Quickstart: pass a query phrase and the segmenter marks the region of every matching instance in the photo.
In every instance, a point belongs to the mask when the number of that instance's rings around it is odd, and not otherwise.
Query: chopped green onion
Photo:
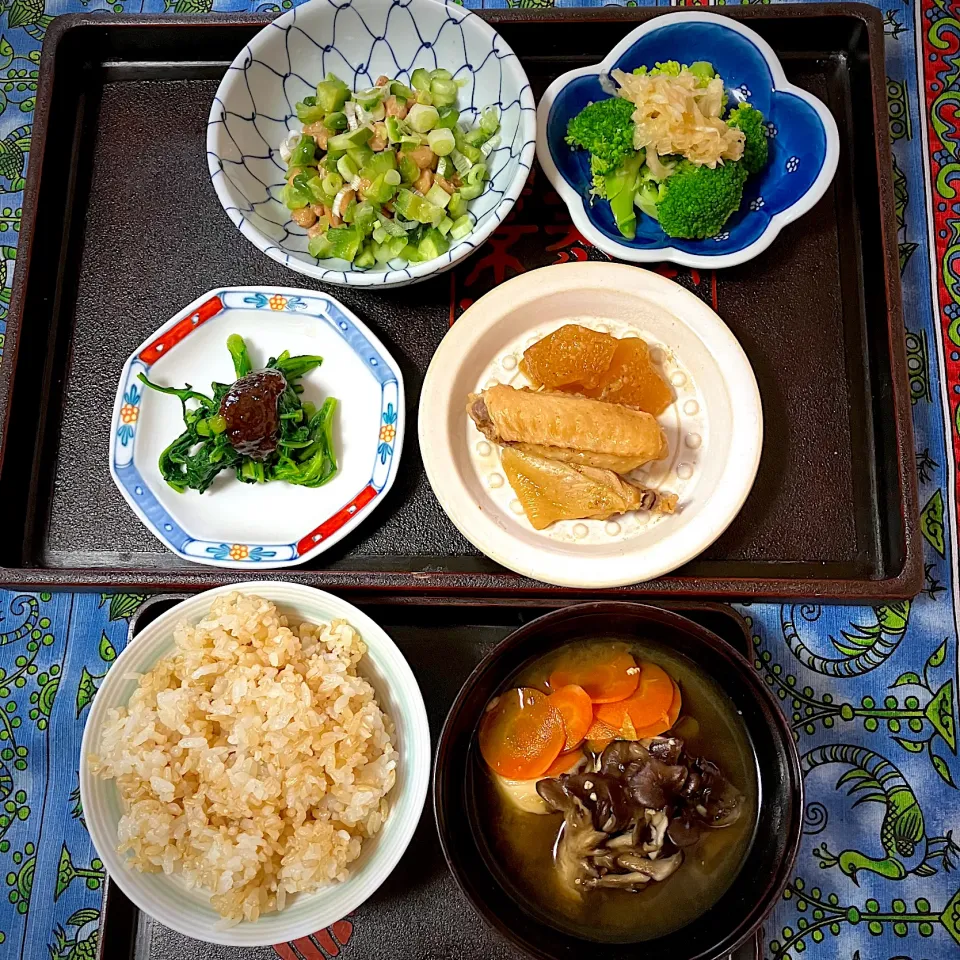
[[[336,167],[338,172],[345,182],[351,182],[358,174],[358,169],[356,165],[349,156],[344,155],[336,163]]]
[[[417,180],[420,175],[420,170],[413,159],[405,155],[401,155],[399,162],[399,168],[401,175],[401,182],[407,184],[411,184]]]
[[[355,267],[363,269],[375,266],[375,252],[372,244],[366,244],[353,262]]]
[[[388,138],[390,142],[394,144],[400,142],[403,136],[409,135],[410,131],[406,124],[397,117],[392,116],[386,118],[385,124]]]
[[[291,168],[296,167],[303,167],[315,164],[316,160],[316,142],[315,138],[309,135],[302,135],[291,151],[291,158],[288,166]]]
[[[484,191],[485,187],[485,182],[481,180],[471,184],[465,184],[460,188],[459,192],[462,198],[467,201],[475,199],[481,195]]]
[[[419,252],[425,260],[433,259],[445,253],[449,248],[449,241],[435,228],[430,228],[425,234],[419,244]]]
[[[483,131],[489,135],[493,135],[499,131],[500,125],[499,115],[495,107],[489,105],[482,113],[480,122],[480,126]]]
[[[439,119],[439,113],[435,107],[417,103],[410,110],[406,119],[412,129],[418,133],[426,133],[435,127]]]
[[[425,195],[425,199],[429,202],[444,209],[448,206],[451,196],[447,191],[437,184],[433,184]]]
[[[487,169],[484,163],[477,163],[470,169],[466,176],[466,184],[473,184],[481,182],[487,178]]]
[[[346,84],[333,74],[328,74],[326,80],[320,82],[317,86],[316,104],[321,107],[325,113],[331,113],[341,110],[344,104],[350,98],[350,91]]]
[[[314,104],[308,104],[304,101],[295,104],[295,109],[296,115],[299,121],[304,124],[310,124],[324,119],[325,112],[321,106],[316,105],[315,98],[307,98],[314,100]]]
[[[450,238],[456,241],[462,239],[472,232],[474,224],[469,214],[465,214],[454,222],[450,230]]]
[[[456,170],[461,176],[465,176],[470,170],[474,163],[458,150],[454,149],[450,154],[450,157]]]
[[[400,82],[395,80],[389,84],[391,94],[399,98],[406,100],[412,99],[414,97],[414,93],[411,89]]]
[[[455,136],[451,130],[446,128],[439,128],[430,131],[427,138],[431,150],[440,157],[444,157],[450,154],[454,151],[456,144]]]
[[[461,195],[459,190],[452,195],[446,211],[455,221],[467,213],[467,202]]]
[[[443,236],[447,236],[447,235],[452,227],[454,222],[449,216],[445,216],[443,220],[438,224],[437,228]]]
[[[349,151],[351,149],[364,146],[374,133],[371,128],[367,126],[361,126],[355,130],[351,131],[331,137],[328,141],[328,149]]]
[[[438,156],[436,171],[436,175],[441,177],[448,178],[452,177],[455,170],[449,156]]]
[[[322,181],[323,190],[325,194],[336,196],[344,185],[344,178],[338,173],[330,173]]]
[[[433,101],[436,106],[450,106],[456,103],[458,92],[457,86],[452,80],[436,79],[431,82],[430,87],[430,91]]]
[[[392,186],[399,186],[402,180],[401,175],[395,168],[384,172],[384,182]]]
[[[413,72],[411,79],[411,84],[414,89],[418,91],[430,91],[431,79],[429,74],[425,69],[419,68]]]
[[[328,114],[324,119],[324,125],[330,131],[335,133],[346,130],[348,125],[346,115],[340,111]]]
[[[390,236],[382,226],[378,225],[373,231],[372,236],[374,241],[379,244],[384,243]]]
[[[403,227],[391,219],[382,214],[378,214],[378,218],[380,226],[388,235],[395,238],[400,237],[406,238],[406,232]]]
[[[308,193],[303,189],[292,183],[290,183],[284,186],[281,199],[284,204],[288,209],[293,210],[301,209],[309,204],[311,199]]]
[[[453,130],[456,126],[460,115],[459,111],[454,107],[446,106],[439,109],[440,120],[436,126]]]

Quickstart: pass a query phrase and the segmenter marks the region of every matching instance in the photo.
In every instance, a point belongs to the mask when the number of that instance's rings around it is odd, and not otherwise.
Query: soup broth
[[[704,830],[698,842],[684,850],[683,863],[665,880],[649,883],[637,892],[614,889],[589,889],[577,894],[562,879],[554,861],[563,814],[526,812],[504,794],[491,770],[475,749],[475,791],[482,846],[501,882],[547,922],[580,936],[597,941],[627,942],[657,938],[682,927],[709,909],[729,888],[747,854],[754,833],[758,806],[758,778],[747,730],[733,704],[716,683],[692,667],[688,661],[657,645],[609,640],[569,644],[519,671],[506,686],[530,688],[550,693],[549,678],[561,657],[593,648],[628,650],[639,661],[649,661],[664,669],[682,690],[682,710],[669,735],[683,739],[685,754],[711,760],[742,796],[739,819],[727,827]]]

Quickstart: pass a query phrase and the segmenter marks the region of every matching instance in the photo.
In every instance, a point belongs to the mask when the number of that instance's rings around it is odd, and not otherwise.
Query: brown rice
[[[283,909],[286,896],[347,878],[347,866],[359,856],[363,840],[377,833],[389,811],[386,796],[395,782],[398,755],[392,744],[393,724],[376,703],[373,687],[355,671],[367,647],[347,621],[291,627],[270,601],[237,593],[216,599],[208,617],[195,626],[182,622],[175,630],[176,650],[141,678],[127,708],[111,709],[102,730],[98,754],[89,758],[94,774],[117,781],[125,811],[118,825],[119,849],[138,870],[180,875],[188,885],[210,892],[212,905],[227,919],[255,921],[261,913]]]

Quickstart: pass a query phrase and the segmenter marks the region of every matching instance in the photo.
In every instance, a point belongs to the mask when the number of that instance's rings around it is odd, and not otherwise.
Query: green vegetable
[[[430,131],[427,138],[430,148],[437,156],[442,158],[448,156],[455,149],[456,139],[454,134],[449,128],[437,128]]]
[[[462,218],[467,212],[468,207],[467,202],[462,196],[460,192],[456,191],[452,195],[447,208],[448,215],[455,220]]]
[[[455,220],[448,234],[452,240],[459,240],[467,236],[473,229],[474,223],[468,213]]]
[[[681,73],[682,65],[677,61],[667,61],[665,62],[657,62],[653,68],[649,68],[642,66],[635,69],[633,73],[637,75],[649,75],[653,76],[658,75],[677,76]]]
[[[767,164],[769,147],[764,127],[764,118],[761,112],[747,103],[739,103],[730,113],[726,120],[728,124],[741,130],[745,136],[744,152],[741,160],[750,175],[759,172]]]
[[[607,175],[604,182],[605,196],[609,199],[611,210],[618,228],[623,236],[632,240],[636,234],[636,211],[634,199],[639,180],[639,173],[643,158],[640,153],[635,152],[627,157],[615,172]]]
[[[654,219],[659,220],[657,205],[664,195],[666,190],[666,184],[657,182],[651,179],[641,180],[639,187],[634,197],[634,203],[641,211]]]
[[[467,79],[455,80],[452,72],[440,67],[414,69],[409,86],[398,80],[355,92],[332,73],[317,85],[316,95],[305,97],[295,107],[301,124],[322,122],[329,133],[322,151],[313,137],[302,135],[289,165],[290,184],[283,189],[281,198],[291,211],[318,204],[333,208],[343,224],[333,228],[330,216],[319,216],[306,244],[311,255],[319,259],[349,259],[363,269],[398,259],[420,262],[445,250],[454,234],[465,236],[475,224],[467,215],[469,202],[483,194],[489,174],[485,158],[499,141],[500,117],[498,108],[489,105],[477,115],[471,107],[472,120],[462,125],[456,98]],[[462,184],[452,196],[435,183],[424,198],[414,187],[423,173],[409,153],[428,145],[436,158],[433,169],[443,180],[458,179]],[[407,110],[404,119],[386,114],[388,96]],[[375,152],[369,145],[373,136],[389,141],[389,147]],[[353,200],[345,191],[360,178],[364,184]],[[355,109],[360,124],[351,130],[347,118]]]
[[[331,137],[328,141],[328,148],[334,150],[350,151],[352,149],[365,146],[368,140],[372,137],[373,133],[372,129],[367,126],[362,126],[354,130]]]
[[[284,186],[281,197],[282,201],[287,208],[291,210],[301,209],[306,206],[312,201],[309,192],[297,186],[295,181]]]
[[[658,219],[665,233],[672,237],[701,239],[718,235],[729,217],[739,209],[747,173],[746,166],[741,162],[730,162],[719,164],[713,169],[683,161],[672,175],[664,183],[664,194],[657,206]]]
[[[447,79],[436,79],[431,82],[430,88],[430,92],[433,102],[436,107],[447,106],[451,106],[456,103],[458,91],[457,85],[451,80]]]
[[[352,181],[354,177],[358,175],[358,168],[351,158],[346,155],[337,160],[336,167],[337,171],[346,182]]]
[[[351,92],[347,85],[333,74],[328,74],[326,80],[320,82],[317,87],[316,105],[321,107],[324,113],[333,113],[341,110],[343,106],[350,97]]]
[[[408,220],[413,220],[425,224],[438,224],[444,217],[444,210],[409,190],[405,188],[401,188],[398,193],[394,208],[400,215]]]
[[[462,199],[467,201],[475,199],[482,195],[485,188],[485,183],[482,179],[472,183],[466,183],[462,185],[458,191]]]
[[[568,122],[566,142],[572,146],[583,148],[590,153],[591,170],[593,177],[593,191],[600,196],[605,196],[604,177],[615,170],[630,156],[636,152],[634,146],[634,124],[632,118],[635,107],[633,103],[621,97],[613,97],[590,104]]]
[[[411,79],[411,85],[417,91],[430,91],[431,79],[429,73],[424,69],[420,68],[413,71]]]
[[[304,124],[310,124],[324,119],[325,112],[322,106],[316,105],[316,98],[308,97],[304,101],[295,103],[295,110],[298,120]],[[307,101],[313,101],[311,104]]]
[[[376,261],[374,248],[372,243],[367,243],[353,262],[356,267],[366,269],[374,266]]]
[[[439,120],[436,127],[453,130],[457,125],[460,114],[458,110],[450,105],[445,107],[440,107],[438,111],[439,115]]]
[[[716,72],[712,64],[706,61],[695,61],[687,67],[690,73],[699,78],[704,85],[716,76]]]
[[[449,203],[451,195],[438,184],[433,184],[424,197],[427,201],[445,209]]]
[[[391,150],[385,150],[381,152],[373,154],[365,165],[360,169],[359,174],[361,178],[367,179],[372,181],[382,174],[397,169],[397,161],[395,153]]]
[[[399,161],[399,168],[401,175],[401,182],[405,184],[411,184],[417,180],[420,175],[419,168],[410,156],[402,155]]]
[[[434,128],[439,120],[439,113],[436,107],[417,103],[409,111],[406,119],[410,127],[416,132],[422,134],[426,134]]]
[[[357,255],[363,240],[363,233],[353,225],[348,227],[341,227],[331,228],[326,232],[325,236],[330,245],[330,252],[327,257],[338,258],[353,261]]]
[[[181,401],[185,429],[159,456],[159,469],[167,484],[180,493],[192,488],[202,494],[221,471],[232,467],[241,482],[269,482],[275,480],[312,487],[322,485],[334,476],[338,468],[332,440],[332,420],[337,400],[328,397],[318,413],[311,403],[301,403],[299,379],[322,363],[320,356],[291,356],[286,352],[278,358],[269,360],[266,369],[278,370],[286,379],[286,387],[277,402],[278,429],[276,450],[262,460],[255,460],[238,452],[230,443],[226,420],[219,412],[222,401],[232,388],[233,384],[213,383],[211,396],[195,391],[188,385],[181,389],[161,386],[152,382],[142,373],[138,378],[148,387],[160,393],[178,397]],[[230,335],[227,344],[238,380],[252,372],[253,367],[244,340],[237,335]],[[187,407],[194,400],[197,406]]]

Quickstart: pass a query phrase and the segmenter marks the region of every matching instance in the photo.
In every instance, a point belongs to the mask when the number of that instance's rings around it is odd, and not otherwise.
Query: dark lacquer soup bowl
[[[712,960],[728,954],[754,933],[779,896],[793,866],[801,835],[802,779],[793,737],[777,702],[745,657],[711,631],[674,612],[633,603],[597,602],[565,608],[528,623],[500,643],[473,671],[453,704],[441,733],[434,777],[434,799],[439,834],[446,859],[461,889],[484,919],[512,943],[537,958],[591,957],[604,960],[659,956],[679,960]],[[595,650],[610,648],[635,656],[642,684],[655,674],[672,683],[683,706],[661,718],[674,725],[651,741],[650,727],[624,727],[634,739],[614,742],[619,753],[604,749],[596,718],[612,716],[597,694],[590,694],[594,719],[584,747],[561,755],[545,773],[518,781],[503,769],[495,775],[488,746],[497,733],[496,717],[524,690],[533,704],[555,691],[570,663],[596,658]],[[669,800],[644,800],[654,768],[680,784]],[[621,788],[642,798],[638,809],[601,805]],[[737,812],[723,820],[721,783]],[[575,755],[581,765],[567,778],[557,771]],[[618,815],[626,826],[619,836],[612,827]],[[637,763],[612,767],[619,755]],[[597,773],[612,773],[625,779],[612,782]],[[693,782],[706,792],[691,794]]]

